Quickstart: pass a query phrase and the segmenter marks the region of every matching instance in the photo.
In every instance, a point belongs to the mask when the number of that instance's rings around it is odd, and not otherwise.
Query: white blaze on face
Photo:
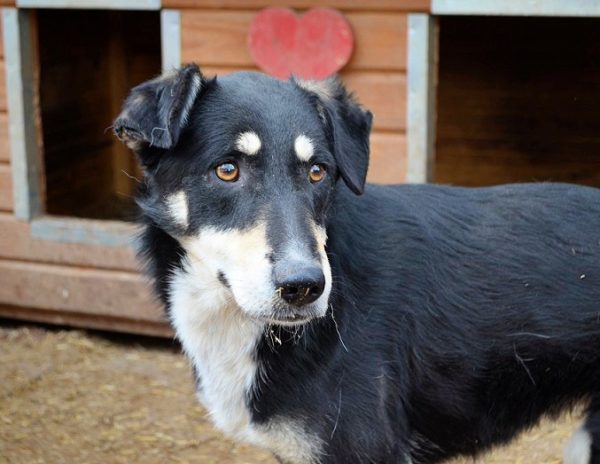
[[[166,203],[169,213],[176,224],[182,227],[187,228],[189,224],[188,219],[189,214],[188,209],[188,202],[186,194],[182,190],[177,192],[167,197]]]
[[[260,139],[256,133],[251,131],[247,131],[239,134],[236,140],[235,145],[236,149],[240,152],[247,155],[251,156],[257,154],[261,148],[262,144]]]
[[[315,237],[320,258],[323,274],[325,278],[325,286],[322,294],[315,303],[318,307],[320,312],[324,315],[326,313],[328,305],[330,293],[332,288],[332,278],[331,267],[326,252],[325,247],[327,239],[326,229],[313,223],[312,226],[313,233]]]
[[[314,147],[312,142],[310,138],[303,134],[301,134],[295,139],[294,146],[295,153],[299,160],[305,162],[309,161],[312,157],[314,153]]]

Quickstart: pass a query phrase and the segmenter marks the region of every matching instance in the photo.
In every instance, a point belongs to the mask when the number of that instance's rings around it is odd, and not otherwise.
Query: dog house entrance
[[[436,182],[473,186],[526,181],[561,181],[600,186],[600,45],[600,18],[439,17],[439,71],[437,105],[437,133],[434,178]]]
[[[45,185],[45,210],[47,214],[99,219],[133,219],[132,195],[140,176],[133,155],[115,139],[110,128],[112,121],[118,114],[123,100],[131,87],[160,73],[161,61],[160,17],[159,12],[55,10],[38,10],[35,17],[37,22],[37,52],[39,60],[39,110]]]

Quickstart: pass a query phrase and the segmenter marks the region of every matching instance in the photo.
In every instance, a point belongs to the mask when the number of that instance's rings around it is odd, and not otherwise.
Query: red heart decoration
[[[284,8],[266,8],[256,15],[251,25],[248,38],[249,50],[256,64],[266,72],[283,80],[291,75],[305,79],[322,79],[339,71],[350,59],[353,49],[353,36],[351,28],[346,19],[338,11],[327,8],[315,8],[300,16],[296,15],[294,11]]]

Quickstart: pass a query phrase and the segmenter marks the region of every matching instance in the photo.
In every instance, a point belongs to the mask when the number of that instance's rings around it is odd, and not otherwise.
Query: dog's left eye
[[[232,162],[227,162],[219,165],[214,169],[218,178],[226,182],[232,182],[237,180],[239,176],[239,168],[236,163]]]
[[[310,181],[313,183],[320,182],[324,178],[326,173],[326,169],[324,165],[322,164],[313,164],[310,168],[309,175]]]

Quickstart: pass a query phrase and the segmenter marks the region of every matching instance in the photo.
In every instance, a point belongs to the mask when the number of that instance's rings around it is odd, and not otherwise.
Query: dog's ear
[[[121,113],[113,123],[113,127],[117,137],[133,150],[139,153],[143,148],[150,147],[166,150],[171,148],[176,144],[181,132],[185,128],[190,111],[205,82],[198,66],[194,65],[187,65],[180,69],[143,83],[134,88],[125,101]]]
[[[296,84],[317,98],[317,108],[329,131],[332,142],[333,153],[341,176],[346,184],[357,195],[363,194],[369,161],[369,139],[372,123],[372,113],[360,106],[346,89],[339,78],[333,77],[322,81],[309,81],[295,80]]]

